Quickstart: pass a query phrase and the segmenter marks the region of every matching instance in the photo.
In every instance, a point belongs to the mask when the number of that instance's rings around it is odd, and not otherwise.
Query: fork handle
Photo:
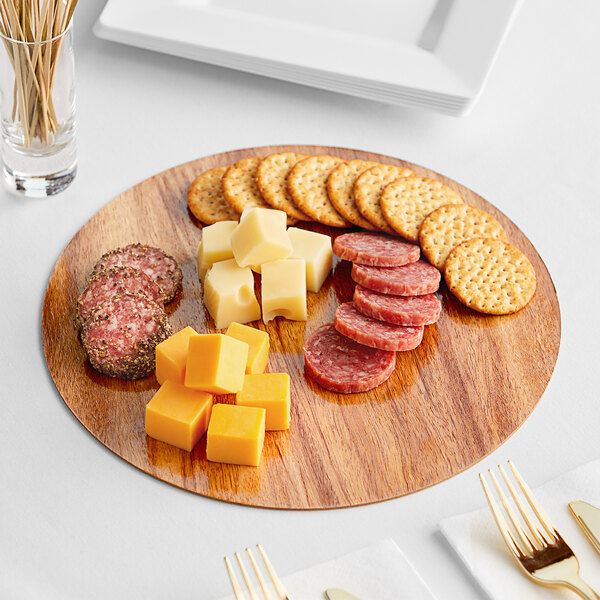
[[[577,574],[573,574],[573,575],[569,577],[569,581],[565,581],[565,585],[585,600],[600,600],[600,596]]]

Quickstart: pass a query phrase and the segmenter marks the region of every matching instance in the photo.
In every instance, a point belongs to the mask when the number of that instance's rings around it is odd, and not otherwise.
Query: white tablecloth
[[[2,385],[0,427],[0,597],[9,599],[114,600],[197,598],[213,600],[230,592],[221,557],[260,540],[277,557],[281,573],[295,572],[389,537],[396,541],[439,598],[481,599],[481,592],[442,538],[437,525],[443,518],[485,505],[476,472],[508,457],[535,476],[528,481],[533,487],[598,456],[598,362],[599,350],[597,258],[598,254],[600,129],[598,66],[600,62],[600,6],[591,0],[577,2],[533,0],[524,3],[476,107],[468,117],[459,119],[360,100],[105,42],[94,37],[90,31],[104,4],[99,0],[78,4],[75,34],[79,172],[70,190],[48,200],[29,200],[0,192],[0,241],[4,292],[0,317],[0,381]],[[345,510],[297,512],[252,509],[202,498],[161,483],[122,462],[92,438],[65,407],[47,371],[40,340],[40,316],[44,290],[55,261],[74,234],[98,210],[119,193],[151,175],[194,158],[236,148],[282,143],[317,144],[358,148],[401,157],[443,173],[482,195],[510,217],[535,244],[556,283],[562,312],[562,342],[557,367],[545,395],[527,422],[494,455],[450,480],[416,494],[385,503]]]

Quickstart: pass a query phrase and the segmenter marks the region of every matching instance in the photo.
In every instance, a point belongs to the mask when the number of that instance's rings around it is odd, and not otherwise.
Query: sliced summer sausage
[[[379,385],[388,379],[395,367],[396,357],[394,352],[374,349],[358,343],[339,333],[335,328],[334,323],[330,322],[317,329],[307,341],[304,347],[305,371],[306,375],[328,390],[341,393],[350,393],[367,391]]]
[[[437,269],[425,261],[419,261],[400,267],[379,267],[354,264],[351,275],[353,280],[364,287],[380,293],[407,296],[423,295],[435,292],[439,287],[441,275]]]
[[[399,238],[377,233],[363,232],[352,232],[336,237],[333,246],[333,252],[342,259],[359,264],[384,267],[401,266],[420,260],[420,247]]]
[[[85,289],[78,299],[77,306],[77,323],[82,326],[93,310],[102,303],[117,295],[125,293],[141,293],[161,306],[163,302],[163,297],[160,287],[141,270],[130,267],[113,267],[109,269],[100,271],[92,276]]]
[[[416,326],[433,324],[439,319],[441,311],[441,302],[435,295],[430,294],[415,296],[403,296],[384,294],[370,290],[358,284],[354,289],[353,304],[358,311],[369,317],[402,326]]]
[[[84,324],[81,335],[82,343],[92,367],[98,371],[109,376],[127,379],[139,379],[149,374],[155,366],[155,346],[171,335],[171,328],[164,310],[160,305],[141,294],[120,294],[106,301],[95,309]]]
[[[127,266],[140,269],[159,285],[163,294],[165,303],[171,302],[182,283],[182,272],[175,259],[160,249],[136,243],[126,246],[109,251],[102,256],[93,269],[92,276],[103,270],[118,266]]]
[[[382,350],[395,351],[407,351],[415,348],[422,342],[424,326],[403,326],[389,323],[375,319],[362,314],[349,302],[340,305],[336,310],[334,323],[338,332],[361,344]]]

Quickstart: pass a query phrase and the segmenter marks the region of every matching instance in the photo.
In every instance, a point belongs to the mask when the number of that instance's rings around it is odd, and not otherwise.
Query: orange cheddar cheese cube
[[[242,389],[249,350],[249,345],[244,342],[223,334],[199,334],[190,336],[184,384],[188,387],[216,394],[236,393]]]
[[[265,425],[265,410],[261,408],[249,407],[225,404],[216,404],[213,409],[208,429],[206,454],[209,461],[252,466],[259,466],[264,439]]]
[[[183,385],[184,381],[188,349],[189,339],[191,335],[197,335],[197,333],[193,328],[188,326],[158,344],[155,349],[156,359],[155,375],[158,382],[161,386],[168,379]]]
[[[230,324],[226,332],[226,335],[247,343],[249,346],[249,352],[246,367],[246,373],[263,373],[267,367],[269,351],[269,334],[261,330],[234,322]]]
[[[211,394],[191,389],[167,379],[146,406],[145,419],[145,430],[148,436],[167,443],[187,451],[191,451],[207,429],[213,404],[213,398]]]
[[[288,373],[263,373],[261,374],[245,374],[243,389],[236,394],[236,405],[241,406],[264,408],[266,412],[265,430],[285,430],[289,428],[290,420],[290,379]]]

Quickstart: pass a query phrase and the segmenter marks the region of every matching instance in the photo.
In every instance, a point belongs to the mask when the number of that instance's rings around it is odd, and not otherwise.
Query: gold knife
[[[334,588],[326,589],[325,596],[328,600],[360,600],[359,598],[351,594],[340,589]]]
[[[584,501],[575,501],[568,504],[570,510],[596,550],[600,553],[600,509]]]

